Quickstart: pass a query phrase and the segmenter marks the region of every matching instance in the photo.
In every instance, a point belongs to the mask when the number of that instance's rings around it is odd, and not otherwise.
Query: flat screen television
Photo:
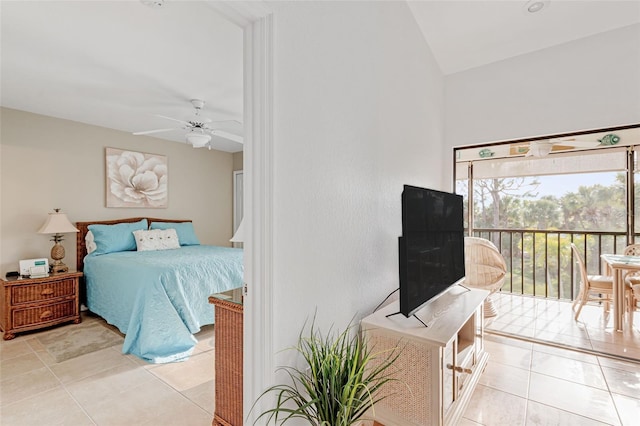
[[[407,317],[411,316],[427,302],[463,279],[465,275],[464,250],[463,196],[451,193],[405,185],[402,194],[402,235],[399,239],[399,293],[400,312]]]

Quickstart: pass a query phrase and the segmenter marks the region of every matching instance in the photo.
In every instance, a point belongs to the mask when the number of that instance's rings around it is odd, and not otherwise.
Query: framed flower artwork
[[[155,154],[144,153],[107,147],[105,152],[106,164],[106,207],[121,208],[166,208],[168,204],[168,169],[166,156]]]

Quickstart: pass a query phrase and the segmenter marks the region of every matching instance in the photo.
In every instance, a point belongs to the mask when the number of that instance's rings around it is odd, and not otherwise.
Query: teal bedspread
[[[200,245],[182,247],[178,249],[157,251],[132,251],[86,256],[84,260],[84,268],[87,296],[87,305],[90,311],[104,318],[107,322],[116,326],[125,336],[122,352],[133,354],[151,363],[161,363],[185,360],[190,356],[197,341],[193,335],[199,331],[201,326],[214,323],[213,306],[207,302],[209,295],[243,286],[243,249]]]

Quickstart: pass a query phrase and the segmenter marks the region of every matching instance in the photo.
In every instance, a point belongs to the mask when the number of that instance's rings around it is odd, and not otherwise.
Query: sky
[[[541,183],[538,189],[540,196],[548,195],[552,195],[557,197],[561,197],[567,193],[576,191],[579,186],[589,186],[597,184],[608,186],[614,184],[617,172],[603,172],[601,173],[592,173],[576,175],[564,175],[540,176],[537,178]]]
[[[540,183],[538,190],[538,198],[549,195],[559,198],[571,192],[576,192],[579,186],[591,186],[596,184],[600,184],[604,186],[609,186],[615,183],[618,172],[600,172],[596,173],[574,174],[551,175],[535,177]]]

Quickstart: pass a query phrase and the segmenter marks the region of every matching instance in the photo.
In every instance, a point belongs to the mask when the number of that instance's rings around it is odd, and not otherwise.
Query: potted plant
[[[393,371],[389,369],[399,356],[397,348],[389,351],[374,353],[351,323],[345,330],[335,336],[331,331],[325,336],[314,326],[315,317],[307,337],[303,336],[305,326],[299,336],[297,346],[291,348],[300,354],[304,360],[304,367],[298,368],[287,366],[277,369],[285,371],[290,379],[290,383],[275,385],[267,389],[259,398],[275,393],[275,407],[265,411],[256,419],[256,423],[261,419],[266,418],[268,423],[272,420],[283,423],[292,419],[305,419],[311,424],[321,426],[350,426],[358,423],[368,409],[385,397],[377,393],[383,385],[392,380]]]

